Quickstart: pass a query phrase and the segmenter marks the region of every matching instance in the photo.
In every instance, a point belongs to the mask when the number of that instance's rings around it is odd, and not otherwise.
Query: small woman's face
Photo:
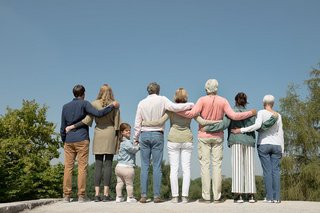
[[[122,135],[127,138],[130,138],[131,133],[131,129],[125,129],[122,131]]]

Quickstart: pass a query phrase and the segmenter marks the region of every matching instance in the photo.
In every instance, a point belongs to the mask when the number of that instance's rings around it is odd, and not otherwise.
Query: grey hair
[[[149,95],[154,94],[155,94],[159,95],[160,91],[160,85],[155,82],[152,82],[148,85],[147,90]]]
[[[215,79],[208,79],[205,84],[205,90],[207,94],[217,94],[218,88],[218,81]]]
[[[263,103],[264,105],[268,104],[273,105],[274,103],[275,98],[274,97],[273,95],[267,94],[269,95],[265,95],[263,99]]]

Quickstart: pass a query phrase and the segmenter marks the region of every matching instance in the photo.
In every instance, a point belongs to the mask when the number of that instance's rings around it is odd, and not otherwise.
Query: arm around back
[[[163,98],[165,105],[165,109],[169,111],[176,112],[178,112],[191,109],[194,105],[193,103],[174,103],[164,96],[161,97]]]
[[[207,132],[220,132],[226,129],[230,124],[231,120],[226,116],[224,116],[223,120],[218,123],[209,125],[204,127],[204,130]]]
[[[98,117],[101,117],[107,114],[113,110],[115,108],[113,104],[110,105],[101,110],[98,110],[93,107],[87,100],[86,102],[85,109],[88,114]]]
[[[142,126],[161,126],[165,124],[165,122],[169,119],[169,115],[168,112],[169,114],[168,110],[159,120],[153,121],[142,121]]]
[[[224,108],[224,113],[232,120],[243,120],[256,114],[256,110],[251,110],[244,112],[234,112],[234,111],[231,107],[228,101],[226,100],[225,99]]]

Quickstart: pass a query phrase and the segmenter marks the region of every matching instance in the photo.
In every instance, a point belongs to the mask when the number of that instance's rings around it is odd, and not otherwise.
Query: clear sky
[[[207,79],[214,78],[219,81],[219,95],[226,97],[232,106],[237,92],[244,91],[248,96],[249,108],[261,109],[263,95],[271,93],[278,99],[286,95],[287,86],[291,83],[301,84],[308,78],[311,67],[320,62],[320,35],[319,0],[185,0],[49,0],[0,0],[0,89],[1,93],[0,114],[6,113],[6,107],[20,108],[23,99],[32,100],[48,106],[48,120],[55,123],[59,131],[61,106],[73,98],[72,89],[75,84],[83,84],[86,88],[86,99],[90,101],[95,100],[100,85],[107,83],[112,87],[116,98],[121,104],[121,112],[122,120],[133,125],[137,103],[147,95],[146,87],[149,82],[156,81],[161,85],[161,94],[171,99],[176,89],[181,86],[187,89],[190,101],[196,102],[198,98],[204,94],[204,85]],[[230,149],[224,146],[223,174],[231,176]],[[199,164],[197,158],[197,149],[195,146],[192,167],[192,178],[199,177]],[[256,159],[257,174],[261,174],[260,162]],[[196,123],[192,124],[196,144]],[[94,163],[94,158],[90,154],[90,163]],[[277,103],[274,109],[280,109]],[[165,160],[168,155],[165,149]]]

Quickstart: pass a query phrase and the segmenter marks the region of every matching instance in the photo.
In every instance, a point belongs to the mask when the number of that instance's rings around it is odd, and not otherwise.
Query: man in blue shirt
[[[70,198],[72,191],[72,177],[75,160],[77,157],[78,165],[78,202],[85,202],[86,181],[86,177],[88,164],[89,144],[89,133],[88,131],[89,127],[85,125],[68,132],[66,132],[65,128],[70,125],[74,124],[82,120],[85,116],[89,114],[97,117],[101,117],[110,112],[115,108],[119,108],[119,103],[115,101],[112,104],[101,110],[95,109],[88,101],[84,100],[85,96],[85,90],[84,86],[80,85],[76,85],[73,89],[73,93],[75,98],[71,101],[63,106],[62,112],[60,132],[62,140],[64,143],[64,153],[65,157],[64,164],[65,164],[64,171],[63,189],[64,197],[64,202],[70,202]]]

